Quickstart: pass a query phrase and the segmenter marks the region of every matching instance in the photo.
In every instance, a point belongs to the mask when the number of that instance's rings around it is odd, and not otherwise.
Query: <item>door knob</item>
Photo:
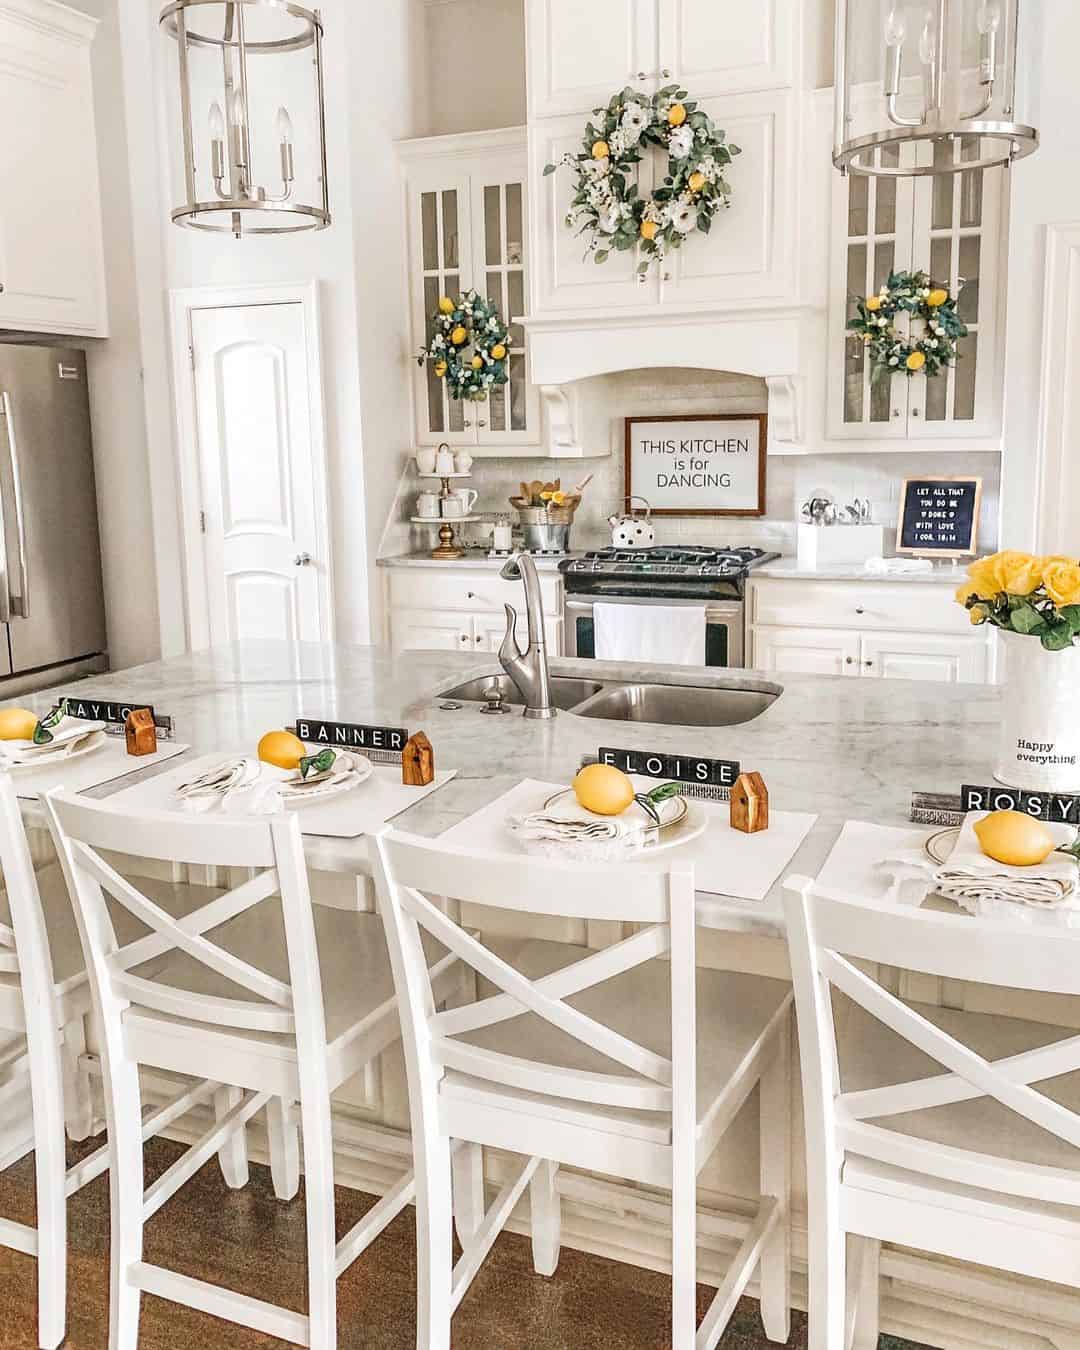
[[[298,567],[308,566],[312,564],[313,560],[312,555],[305,551],[297,554],[294,560],[294,565]]]
[[[854,663],[854,658],[848,655],[845,659],[846,664],[850,665]]]

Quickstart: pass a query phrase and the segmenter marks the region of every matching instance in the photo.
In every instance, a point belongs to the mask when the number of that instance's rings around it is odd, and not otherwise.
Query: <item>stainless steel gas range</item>
[[[611,548],[589,552],[580,558],[566,559],[558,565],[564,580],[564,639],[566,656],[595,657],[594,602],[664,606],[705,605],[705,665],[721,667],[743,667],[745,650],[745,580],[750,570],[781,555],[754,548],[666,547],[627,550]]]

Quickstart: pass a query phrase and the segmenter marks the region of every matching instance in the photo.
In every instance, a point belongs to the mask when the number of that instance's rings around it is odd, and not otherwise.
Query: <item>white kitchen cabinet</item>
[[[859,641],[857,634],[843,630],[806,630],[790,628],[754,628],[752,635],[751,665],[754,669],[777,674],[794,673],[825,675],[854,675],[858,673]]]
[[[502,643],[506,624],[504,604],[509,603],[517,610],[516,637],[523,650],[528,642],[523,590],[519,582],[504,581],[495,570],[457,570],[450,563],[445,567],[387,567],[386,604],[390,642],[395,650],[420,649],[460,650],[496,653]],[[539,580],[546,635],[550,654],[562,655],[561,578],[555,572],[541,572]]]
[[[894,635],[862,634],[859,641],[860,674],[889,678],[934,680],[946,682],[984,683],[989,679],[990,647],[982,634],[954,637],[939,634],[902,632]]]
[[[471,650],[473,646],[471,616],[434,609],[401,609],[391,613],[391,636],[395,650]]]
[[[6,0],[0,12],[0,216],[0,328],[68,335],[107,336],[100,191],[89,50],[98,22],[51,0]]]
[[[419,444],[467,445],[475,456],[536,452],[542,436],[538,394],[529,383],[525,333],[519,321],[526,308],[526,254],[528,198],[524,131],[513,131],[430,138],[402,144],[401,153],[407,189],[407,258],[411,307],[411,345],[414,353],[431,340],[430,318],[443,294],[455,298],[471,287],[494,301],[510,329],[508,384],[493,389],[487,401],[476,403],[448,399],[445,381],[436,377],[431,362],[416,370],[413,383],[416,437]]]
[[[1001,405],[1000,297],[1003,293],[1001,228],[1007,185],[1004,169],[972,170],[923,177],[871,178],[857,174],[843,177],[825,165],[832,178],[831,260],[829,306],[828,437],[879,442],[883,439],[958,442],[957,449],[999,448]],[[958,345],[958,360],[948,372],[934,376],[898,374],[873,380],[861,340],[846,334],[846,322],[854,315],[856,298],[875,293],[893,271],[922,269],[958,296],[958,312],[970,332]],[[960,162],[979,156],[979,139],[965,136],[958,141],[895,147],[877,152],[885,164]]]
[[[577,0],[526,0],[529,107],[530,119],[588,113],[628,83],[651,92],[660,84],[680,80],[695,99],[741,91],[783,88],[791,83],[795,55],[797,0],[777,0],[755,5],[718,5],[715,0],[596,0],[586,5]]]

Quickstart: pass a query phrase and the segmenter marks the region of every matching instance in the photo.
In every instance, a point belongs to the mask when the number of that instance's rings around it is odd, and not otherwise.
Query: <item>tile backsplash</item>
[[[874,521],[893,528],[897,520],[902,479],[926,474],[979,475],[984,479],[978,539],[980,553],[997,547],[1001,461],[996,453],[894,451],[770,456],[767,465],[766,516],[660,518],[656,523],[659,543],[751,544],[788,554],[795,552],[795,526],[802,503],[810,496],[825,495],[843,505],[858,497],[871,501]],[[573,486],[589,473],[593,475],[574,523],[571,546],[581,549],[608,543],[607,517],[620,507],[624,488],[623,417],[668,413],[763,412],[769,408],[765,381],[750,376],[709,371],[652,369],[621,372],[581,382],[595,420],[609,427],[610,455],[580,460],[555,460],[548,458],[475,458],[472,485],[479,491],[478,513],[511,513],[508,501],[522,480],[561,478],[564,487]],[[383,541],[382,553],[399,553],[433,547],[433,530],[408,525],[418,485],[414,466],[402,480],[395,511]],[[482,543],[490,535],[490,525],[478,524],[461,527],[466,542]]]

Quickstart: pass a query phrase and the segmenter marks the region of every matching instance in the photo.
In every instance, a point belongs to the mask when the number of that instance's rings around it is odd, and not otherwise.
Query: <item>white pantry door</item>
[[[319,641],[330,639],[329,542],[319,522],[325,519],[321,475],[315,472],[310,401],[322,392],[310,387],[304,306],[300,303],[258,303],[191,310],[190,328],[201,489],[209,636],[212,643],[255,638]]]

